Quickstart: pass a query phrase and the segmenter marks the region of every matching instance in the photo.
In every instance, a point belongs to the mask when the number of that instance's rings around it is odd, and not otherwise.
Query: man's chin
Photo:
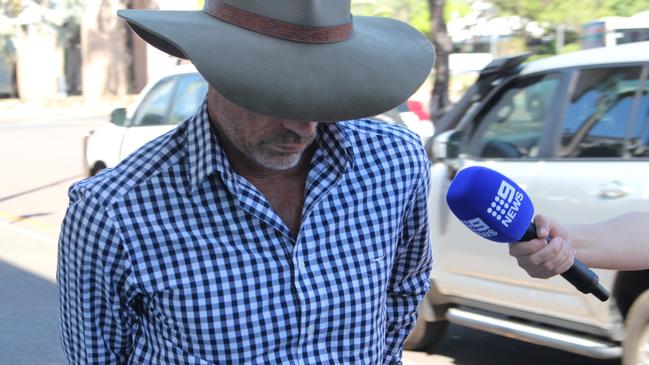
[[[259,156],[256,160],[257,163],[265,168],[273,170],[281,171],[290,169],[295,167],[299,164],[302,153],[301,152],[288,155],[280,156],[274,155],[273,157],[269,157],[269,155]]]

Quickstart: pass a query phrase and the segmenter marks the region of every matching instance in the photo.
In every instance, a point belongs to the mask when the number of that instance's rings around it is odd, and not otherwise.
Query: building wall
[[[16,35],[14,42],[16,50],[16,79],[19,96],[24,101],[44,101],[64,96],[63,54],[61,49],[58,45],[56,32],[49,27],[42,24],[36,23],[24,26],[24,31]]]
[[[161,0],[87,0],[85,14],[82,19],[80,34],[80,50],[62,49],[56,31],[40,22],[24,26],[25,31],[14,40],[16,48],[16,80],[20,97],[25,101],[43,101],[64,97],[68,88],[74,86],[73,94],[80,90],[86,100],[91,101],[113,96],[122,96],[129,93],[137,93],[145,86],[147,82],[169,72],[180,60],[164,53],[147,44],[128,28],[125,22],[116,15],[117,11],[124,8],[172,10],[198,10],[197,1]],[[71,80],[74,85],[67,85]]]

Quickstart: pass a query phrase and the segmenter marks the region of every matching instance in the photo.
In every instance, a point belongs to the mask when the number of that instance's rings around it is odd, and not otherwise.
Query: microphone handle
[[[579,260],[575,257],[574,263],[567,271],[561,274],[569,282],[581,292],[585,294],[592,294],[603,302],[609,299],[609,292],[603,286],[599,284],[599,277]],[[520,241],[527,241],[538,238],[535,223],[531,223]],[[551,238],[547,237],[548,243]]]

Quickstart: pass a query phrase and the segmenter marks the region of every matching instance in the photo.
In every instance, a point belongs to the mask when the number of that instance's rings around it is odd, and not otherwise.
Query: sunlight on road
[[[38,276],[53,283],[55,283],[57,246],[56,240],[50,237],[32,230],[11,224],[3,220],[0,220],[0,232],[2,239],[0,242],[0,261],[10,264],[25,271]]]
[[[456,364],[453,359],[443,356],[435,354],[429,354],[422,352],[404,351],[402,361],[404,365],[452,365]]]

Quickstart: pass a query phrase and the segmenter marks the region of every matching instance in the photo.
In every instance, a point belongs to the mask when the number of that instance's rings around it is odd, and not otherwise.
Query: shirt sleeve
[[[57,277],[60,298],[61,336],[64,351],[70,364],[123,364],[127,362],[131,346],[131,329],[134,316],[128,305],[129,301],[126,287],[130,271],[119,235],[112,220],[105,210],[94,197],[78,197],[73,187],[70,192],[70,203],[62,227],[59,242]]]
[[[430,164],[426,159],[426,163],[421,174],[408,212],[405,216],[402,240],[399,245],[388,284],[386,310],[386,331],[384,364],[396,365],[401,363],[403,344],[412,328],[417,317],[417,308],[420,301],[428,290],[430,285],[429,278],[432,262],[432,254],[430,244],[427,205],[430,183]]]

